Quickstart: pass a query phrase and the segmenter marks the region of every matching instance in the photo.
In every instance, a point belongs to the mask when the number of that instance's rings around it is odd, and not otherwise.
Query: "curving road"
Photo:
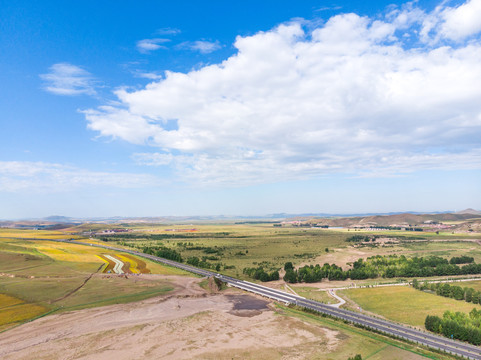
[[[337,308],[279,290],[246,281],[239,280],[234,278],[184,264],[135,251],[112,247],[98,244],[94,244],[67,240],[58,240],[36,239],[34,240],[41,240],[63,242],[68,242],[107,249],[127,253],[155,261],[203,276],[213,276],[233,287],[261,295],[286,304],[293,304],[302,307],[356,324],[361,325],[367,328],[399,338],[424,345],[431,348],[447,352],[464,358],[481,360],[481,348],[473,345],[439,336],[431,333],[425,332],[403,325],[389,321],[343,309]]]

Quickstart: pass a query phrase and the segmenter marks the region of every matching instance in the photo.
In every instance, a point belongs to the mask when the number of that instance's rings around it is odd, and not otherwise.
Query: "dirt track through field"
[[[94,274],[98,273],[103,266],[105,264],[102,264],[97,270],[96,272],[90,274],[83,282],[80,286],[74,289],[65,295],[57,299],[50,301],[51,304],[63,300],[68,297],[70,296],[79,290],[84,286],[85,286],[87,282],[91,279]]]

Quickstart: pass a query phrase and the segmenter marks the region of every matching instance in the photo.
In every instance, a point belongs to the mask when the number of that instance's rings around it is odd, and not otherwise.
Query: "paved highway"
[[[74,241],[75,243],[85,245],[98,247],[127,253],[146,258],[188,271],[203,276],[213,276],[233,287],[261,295],[286,304],[292,304],[296,305],[360,325],[370,329],[413,342],[417,343],[455,355],[470,359],[477,359],[481,360],[481,348],[473,345],[439,336],[434,334],[414,329],[407,326],[359,313],[334,307],[282,291],[265,286],[241,280],[188,265],[131,250],[118,248],[97,244],[93,244]],[[47,241],[73,242],[68,240],[49,240]]]

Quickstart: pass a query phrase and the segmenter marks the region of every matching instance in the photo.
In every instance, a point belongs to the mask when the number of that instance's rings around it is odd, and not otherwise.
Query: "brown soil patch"
[[[130,269],[131,264],[128,262],[123,262],[122,271],[126,274],[132,274],[132,271]]]

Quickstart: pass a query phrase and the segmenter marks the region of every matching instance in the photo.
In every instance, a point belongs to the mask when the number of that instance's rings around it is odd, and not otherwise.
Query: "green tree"
[[[468,302],[472,302],[473,298],[474,290],[473,288],[465,288],[465,301]]]
[[[298,281],[298,275],[296,271],[291,269],[290,269],[286,271],[286,273],[283,278],[284,280],[285,281],[289,283],[297,283]]]
[[[417,279],[413,279],[412,281],[412,285],[414,287],[412,288],[419,289],[419,283]]]
[[[362,356],[359,354],[357,354],[353,357],[349,357],[348,360],[362,360]]]

